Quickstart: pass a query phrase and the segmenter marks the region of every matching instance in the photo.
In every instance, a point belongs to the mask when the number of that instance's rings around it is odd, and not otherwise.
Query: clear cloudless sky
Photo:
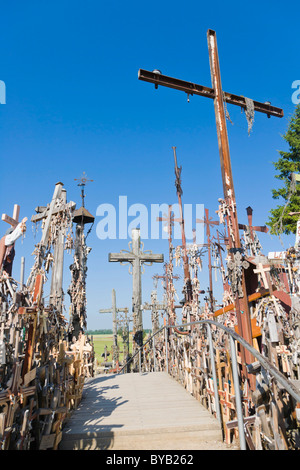
[[[188,104],[186,94],[162,87],[156,90],[153,85],[138,80],[138,69],[160,69],[163,74],[211,87],[206,33],[209,28],[216,30],[223,86],[224,90],[283,108],[285,117],[268,119],[266,115],[256,113],[252,134],[248,136],[245,114],[236,106],[227,105],[233,125],[227,122],[234,180],[240,223],[246,223],[246,207],[250,205],[254,209],[253,224],[264,225],[269,217],[269,210],[279,203],[272,199],[271,189],[278,186],[272,162],[278,159],[278,150],[287,150],[283,137],[296,105],[292,101],[292,82],[300,80],[299,59],[299,1],[218,1],[213,2],[165,0],[159,2],[139,1],[53,0],[49,2],[17,0],[1,4],[1,46],[0,79],[6,83],[6,104],[0,105],[0,148],[2,165],[1,190],[1,213],[12,215],[14,203],[21,204],[21,217],[28,216],[26,239],[17,242],[13,275],[19,279],[21,254],[26,257],[26,278],[34,261],[31,253],[42,235],[40,230],[34,239],[30,220],[36,206],[50,202],[56,182],[63,182],[69,199],[80,205],[80,190],[74,180],[85,172],[91,181],[86,188],[85,206],[95,217],[95,224],[86,242],[92,249],[88,261],[87,296],[88,329],[111,328],[111,315],[99,315],[98,310],[111,306],[111,289],[116,288],[118,307],[131,307],[132,278],[128,273],[128,267],[108,262],[108,253],[128,249],[129,239],[99,240],[96,229],[101,217],[96,215],[100,204],[113,204],[118,215],[119,196],[127,196],[128,206],[137,203],[144,204],[150,212],[151,204],[176,203],[172,146],[176,146],[178,162],[182,167],[183,202],[187,204],[205,204],[213,218],[217,219],[218,200],[223,194],[213,101],[199,96],[191,97]],[[150,301],[154,273],[163,274],[162,264],[146,268],[143,277],[143,301]],[[144,239],[144,249],[168,256],[168,240]],[[278,237],[263,234],[259,237],[265,251],[280,251],[283,247]],[[70,283],[69,267],[73,257],[65,253],[64,292]],[[204,270],[200,276],[201,288],[206,289],[209,285]],[[282,242],[285,248],[294,243],[294,237],[285,237]],[[144,325],[150,326],[150,312],[145,312]],[[175,285],[181,298],[182,277]],[[66,293],[66,318],[68,318],[68,297]],[[158,296],[162,299],[162,288],[159,283]],[[1,221],[3,234],[8,225]],[[220,277],[215,289],[220,291]],[[175,272],[182,275],[182,269],[177,268]]]

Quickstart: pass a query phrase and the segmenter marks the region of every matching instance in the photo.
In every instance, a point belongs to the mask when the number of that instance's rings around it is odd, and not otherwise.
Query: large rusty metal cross
[[[229,217],[227,217],[227,223],[234,236],[230,238],[230,252],[232,257],[237,250],[241,250],[241,245],[236,207],[236,202],[233,181],[229,148],[224,102],[236,105],[247,110],[247,104],[248,100],[244,97],[235,95],[231,93],[223,92],[222,87],[217,45],[216,32],[210,29],[208,29],[207,36],[212,84],[212,88],[207,87],[165,76],[158,71],[151,72],[140,69],[138,75],[138,79],[155,84],[155,89],[160,85],[183,91],[189,95],[198,95],[207,97],[214,100],[215,113],[221,169],[224,195],[224,199],[228,203],[229,211]],[[244,272],[241,279],[242,284],[243,297],[239,298],[236,294],[235,303],[236,313],[239,331],[242,337],[252,344],[252,335]],[[255,112],[256,111],[267,114],[267,116],[283,117],[283,110],[270,105],[270,103],[261,103],[256,101],[252,101]],[[245,350],[246,362],[252,361],[251,356]]]

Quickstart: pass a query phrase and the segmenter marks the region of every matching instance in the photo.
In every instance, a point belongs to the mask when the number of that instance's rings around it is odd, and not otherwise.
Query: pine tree
[[[275,199],[283,198],[284,204],[279,205],[274,209],[269,210],[271,215],[267,224],[271,228],[270,233],[277,235],[283,233],[287,235],[296,232],[297,221],[300,215],[289,215],[290,212],[300,212],[300,183],[296,182],[292,175],[293,173],[300,174],[300,104],[298,104],[292,117],[291,117],[287,132],[283,137],[289,146],[289,152],[279,151],[280,156],[277,162],[272,163],[279,172],[275,177],[283,181],[284,185],[281,189],[272,189],[272,197]]]

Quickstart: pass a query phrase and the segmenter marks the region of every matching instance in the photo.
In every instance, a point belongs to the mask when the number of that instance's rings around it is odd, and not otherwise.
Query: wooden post
[[[55,305],[58,311],[62,313],[63,305],[63,278],[64,256],[64,242],[65,238],[63,229],[60,227],[58,234],[57,239],[55,243],[54,250],[54,258],[53,263],[51,283],[50,294],[50,304]],[[62,204],[65,205],[67,200],[66,190],[62,188],[61,195]]]

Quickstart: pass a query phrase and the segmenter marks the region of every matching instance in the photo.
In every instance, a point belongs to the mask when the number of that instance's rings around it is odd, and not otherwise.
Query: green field
[[[112,355],[113,335],[111,334],[101,334],[97,335],[93,335],[93,342],[94,346],[95,354],[98,364],[100,364],[104,361],[104,357],[102,357],[104,350],[105,346],[107,346],[107,351],[111,354],[107,357],[107,361],[110,362],[112,361]],[[123,344],[121,336],[118,336],[119,355],[120,361],[123,361]],[[130,347],[130,353],[132,350],[132,343],[130,339],[129,349]]]

